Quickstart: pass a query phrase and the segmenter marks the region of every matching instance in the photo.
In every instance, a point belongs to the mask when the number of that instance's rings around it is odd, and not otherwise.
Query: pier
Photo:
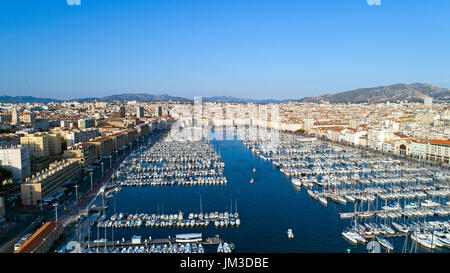
[[[158,239],[146,240],[139,242],[133,242],[132,240],[124,241],[117,241],[95,242],[84,242],[83,245],[86,248],[105,248],[105,245],[107,248],[116,247],[127,247],[131,246],[135,247],[136,246],[140,247],[141,246],[164,245],[164,244],[171,245],[184,244],[184,242],[177,242],[175,238],[162,238]],[[225,242],[219,237],[217,236],[215,237],[207,238],[206,241],[195,241],[195,243],[201,243],[202,245],[209,246],[218,245]]]

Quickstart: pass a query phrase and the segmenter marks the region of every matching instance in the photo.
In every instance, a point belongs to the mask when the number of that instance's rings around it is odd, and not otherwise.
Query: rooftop
[[[15,253],[30,253],[36,249],[56,228],[58,224],[57,222],[47,222],[39,229],[22,245],[20,249],[14,252]]]
[[[448,140],[443,140],[433,139],[429,141],[429,143],[434,144],[449,146],[450,146],[450,141]]]

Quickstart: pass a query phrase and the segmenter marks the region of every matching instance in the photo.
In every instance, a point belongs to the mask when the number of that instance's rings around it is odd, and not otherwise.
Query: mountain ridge
[[[450,89],[437,87],[430,84],[422,83],[404,84],[400,83],[391,85],[368,88],[361,88],[332,94],[328,94],[312,97],[306,97],[298,99],[286,99],[282,100],[270,99],[260,99],[240,98],[229,96],[219,96],[203,97],[202,102],[235,103],[257,103],[262,104],[291,102],[304,102],[321,103],[325,102],[334,103],[379,103],[388,101],[393,102],[406,100],[412,102],[421,102],[427,96],[437,100],[450,101]],[[106,102],[121,101],[160,102],[176,101],[181,102],[193,102],[193,98],[187,98],[162,94],[157,95],[145,93],[122,93],[99,98],[93,97],[65,100],[28,96],[0,96],[0,102],[5,103],[38,103],[61,102],[74,101],[83,102],[102,101]]]
[[[410,102],[418,102],[423,101],[424,98],[428,96],[434,99],[447,101],[450,100],[450,89],[437,87],[426,83],[414,83],[412,84],[397,84],[367,88],[361,88],[353,90],[341,92],[334,94],[326,94],[314,97],[306,97],[300,100],[302,102],[314,102],[318,103],[326,101],[330,103],[380,103],[389,101],[393,102],[406,100]]]

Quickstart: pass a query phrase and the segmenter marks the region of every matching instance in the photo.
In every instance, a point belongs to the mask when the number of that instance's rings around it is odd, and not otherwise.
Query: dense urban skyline
[[[450,5],[447,1],[410,1],[406,4],[398,1],[382,1],[381,5],[369,6],[365,0],[343,1],[202,1],[134,1],[132,6],[126,1],[83,0],[79,5],[68,5],[65,0],[57,1],[3,1],[0,13],[0,33],[4,42],[0,44],[0,95],[26,95],[64,99],[125,93],[167,94],[184,97],[221,95],[262,99],[271,98],[276,99],[299,98],[360,88],[400,83],[424,82],[450,88],[449,59],[444,57],[449,46],[448,32],[450,20],[447,15]]]

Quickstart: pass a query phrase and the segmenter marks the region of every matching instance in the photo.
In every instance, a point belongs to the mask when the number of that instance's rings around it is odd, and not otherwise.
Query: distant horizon
[[[201,97],[205,98],[212,97],[229,97],[239,99],[247,99],[264,101],[265,100],[273,100],[277,101],[290,100],[298,100],[309,97],[316,97],[326,95],[332,95],[355,90],[369,88],[374,88],[394,85],[401,84],[409,85],[414,84],[429,84],[441,88],[445,88],[450,89],[450,88],[446,87],[439,86],[432,84],[423,82],[419,82],[415,82],[407,83],[395,83],[383,85],[375,86],[371,86],[359,87],[354,89],[348,90],[343,90],[332,92],[326,92],[313,96],[294,97],[284,98],[258,98],[241,96],[223,95],[192,96],[182,96],[174,95],[170,93],[134,92],[127,92],[127,91],[108,94],[103,96],[99,96],[79,97],[61,98],[55,97],[45,97],[37,95],[18,95],[0,94],[0,96],[21,97],[32,97],[46,99],[52,99],[66,101],[83,99],[96,98],[102,98],[110,96],[121,95],[138,95],[142,94],[144,95],[165,96],[178,97],[186,99],[194,99],[194,97]]]

